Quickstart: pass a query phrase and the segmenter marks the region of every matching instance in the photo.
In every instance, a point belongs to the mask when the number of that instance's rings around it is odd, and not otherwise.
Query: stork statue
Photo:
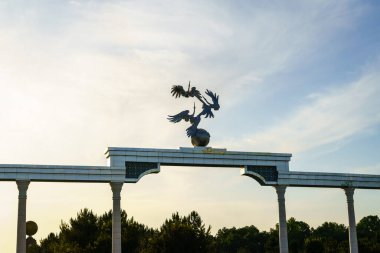
[[[190,122],[191,126],[186,129],[187,135],[189,137],[191,137],[191,141],[193,146],[199,146],[203,147],[208,145],[210,138],[210,134],[205,130],[197,127],[201,120],[201,116],[204,116],[206,118],[213,118],[214,116],[212,110],[218,111],[220,107],[218,100],[219,100],[219,96],[209,90],[205,90],[205,94],[211,98],[212,103],[209,102],[195,87],[191,87],[189,82],[187,91],[180,85],[174,85],[171,90],[172,95],[176,98],[183,97],[189,98],[190,97],[194,97],[198,99],[202,104],[202,110],[199,114],[195,115],[196,106],[195,108],[195,102],[192,114],[191,115],[189,110],[185,110],[175,115],[169,115],[168,120],[173,123],[177,123],[183,120],[187,122]]]

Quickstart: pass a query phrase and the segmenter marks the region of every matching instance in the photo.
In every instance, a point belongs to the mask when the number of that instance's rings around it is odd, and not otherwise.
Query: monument
[[[191,142],[194,147],[202,147],[207,146],[210,140],[210,136],[209,132],[204,129],[198,128],[198,126],[201,120],[201,116],[204,116],[206,118],[213,118],[214,116],[212,110],[218,111],[220,107],[219,102],[219,96],[209,90],[206,90],[205,94],[211,98],[212,104],[194,87],[190,87],[190,83],[189,81],[187,92],[183,87],[179,85],[174,85],[171,90],[172,95],[176,98],[183,97],[189,98],[190,97],[194,97],[198,99],[202,104],[202,110],[199,114],[195,115],[196,108],[194,103],[193,113],[191,115],[189,110],[185,110],[175,115],[169,115],[168,119],[170,122],[177,123],[183,120],[187,122],[190,122],[191,126],[186,129],[187,135],[189,137],[191,137]]]

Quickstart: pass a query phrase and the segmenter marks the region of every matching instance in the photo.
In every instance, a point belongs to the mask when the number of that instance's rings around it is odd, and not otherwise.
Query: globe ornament
[[[26,235],[31,236],[33,236],[38,231],[38,227],[36,223],[33,221],[27,221],[26,224]]]
[[[210,135],[206,130],[202,129],[198,129],[195,135],[193,136],[191,136],[191,141],[193,146],[195,147],[200,146],[198,147],[203,147],[207,146],[210,140]]]
[[[186,129],[187,136],[191,138],[191,142],[194,147],[203,147],[207,146],[210,140],[210,136],[209,132],[205,130],[198,127],[203,115],[204,118],[214,118],[213,110],[216,111],[220,109],[219,100],[219,96],[215,93],[209,90],[206,90],[205,93],[211,100],[211,104],[195,87],[191,87],[189,81],[187,92],[183,87],[179,85],[174,85],[171,90],[172,95],[176,98],[183,97],[188,98],[192,97],[198,99],[202,104],[202,111],[196,115],[195,110],[196,112],[195,102],[194,105],[193,112],[191,115],[189,110],[185,110],[177,114],[168,116],[168,120],[173,123],[177,123],[183,120],[186,122],[190,122],[191,126]]]

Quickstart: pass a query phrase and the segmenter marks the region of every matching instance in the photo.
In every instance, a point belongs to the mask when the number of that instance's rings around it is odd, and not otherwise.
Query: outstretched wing
[[[216,110],[218,110],[220,108],[218,100],[219,100],[219,95],[216,95],[216,93],[211,93],[213,92],[207,89],[205,93],[211,98],[213,103],[212,104],[210,103],[205,99],[207,103],[209,103],[212,108]]]
[[[205,115],[205,118],[214,118],[214,115],[211,109],[212,109],[211,106],[207,105],[208,104],[203,104],[202,109],[203,109],[201,113],[201,115]]]
[[[184,110],[186,111],[183,111],[175,115],[169,115],[167,119],[171,122],[173,123],[177,123],[181,121],[182,120],[189,121],[189,120],[191,116],[189,114],[189,110]]]
[[[195,88],[197,87],[192,87],[189,94],[190,97],[195,97],[199,99],[203,98],[202,97],[201,93]]]
[[[190,137],[195,136],[197,131],[197,126],[195,125],[191,125],[190,127],[186,129],[187,136]]]
[[[186,91],[184,89],[181,85],[173,85],[171,91],[173,97],[174,95],[176,99],[177,98],[181,96],[185,96],[186,95]]]

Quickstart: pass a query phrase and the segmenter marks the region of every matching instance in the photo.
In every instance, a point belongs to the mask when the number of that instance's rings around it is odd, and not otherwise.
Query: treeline
[[[159,229],[153,229],[137,222],[132,218],[127,218],[126,212],[122,210],[122,253],[129,253],[246,253],[251,252],[266,253],[279,252],[278,237],[278,225],[268,231],[260,231],[253,225],[240,228],[224,228],[219,230],[215,236],[210,233],[211,227],[205,225],[198,213],[194,211],[187,216],[181,216],[177,213],[172,214],[171,218],[167,219]],[[59,234],[50,233],[47,238],[41,240],[39,245],[27,247],[27,253],[102,253],[111,252],[112,244],[112,211],[99,216],[94,214],[91,210],[85,209],[79,212],[76,218],[71,218],[68,223],[61,222]],[[345,225],[327,221],[317,228],[312,228],[305,222],[290,218],[287,223],[288,229],[289,252],[294,253],[344,253],[349,252],[348,230]],[[378,216],[366,216],[357,225],[359,252],[366,253],[380,253],[380,220]]]

